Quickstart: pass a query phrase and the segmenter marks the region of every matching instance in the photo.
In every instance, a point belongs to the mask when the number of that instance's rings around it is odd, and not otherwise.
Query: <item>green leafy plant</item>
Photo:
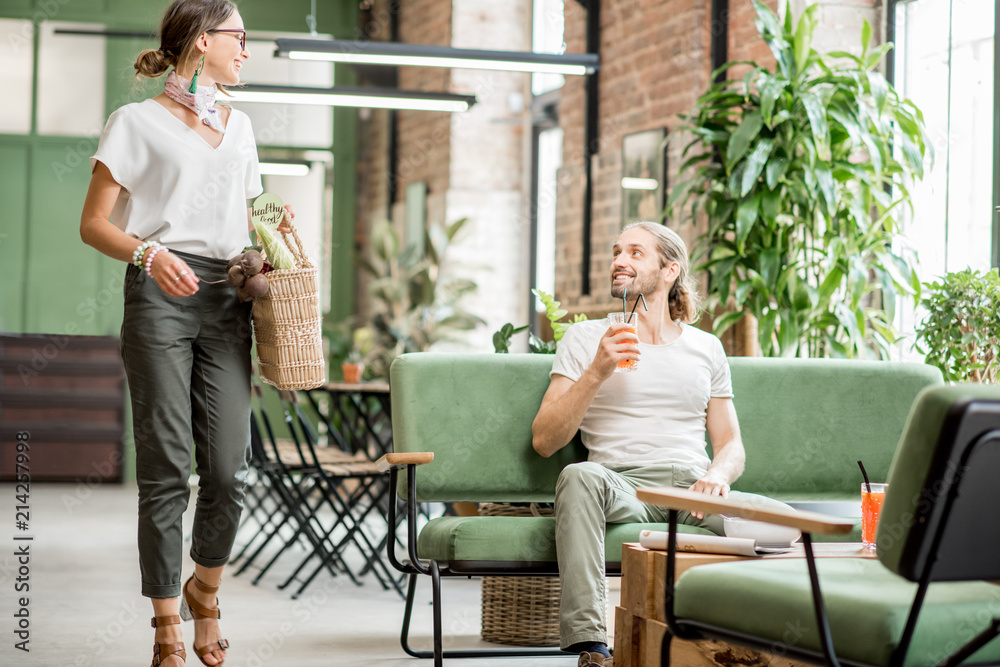
[[[695,222],[707,215],[707,230],[698,240],[696,257],[710,276],[708,311],[721,307],[729,311],[717,318],[713,329],[720,334],[748,313],[757,318],[759,342],[763,354],[790,356],[884,357],[898,337],[893,325],[896,298],[904,296],[919,300],[920,283],[902,251],[893,250],[900,234],[895,214],[909,200],[908,183],[924,176],[924,159],[930,149],[921,113],[909,100],[901,99],[877,68],[892,44],[869,50],[871,27],[864,23],[861,56],[839,51],[820,56],[811,46],[820,5],[808,6],[794,26],[790,11],[782,23],[768,7],[755,0],[757,28],[777,60],[774,72],[755,63],[728,63],[711,76],[738,64],[751,65],[742,79],[717,82],[699,100],[681,128],[695,136],[685,148],[680,180],[669,195],[668,208],[677,219]]]
[[[562,338],[567,328],[574,323],[587,320],[587,315],[580,313],[576,315],[568,323],[561,320],[569,313],[561,308],[561,302],[555,300],[553,296],[539,290],[532,289],[532,293],[542,302],[546,309],[546,316],[550,323],[553,331],[554,341],[544,341],[533,333],[529,332],[529,350],[533,353],[554,354],[558,343]],[[530,325],[526,325],[516,328],[510,323],[506,323],[493,336],[495,352],[500,353],[508,353],[511,339],[516,334],[527,329]]]
[[[393,226],[387,221],[376,224],[371,232],[371,259],[359,258],[362,267],[374,277],[368,288],[375,305],[370,325],[373,345],[370,368],[373,377],[388,377],[388,368],[394,358],[405,352],[425,351],[437,341],[455,339],[457,332],[470,330],[485,323],[483,319],[465,310],[460,304],[462,297],[474,293],[478,287],[474,281],[452,275],[444,270],[446,253],[450,244],[469,219],[464,218],[445,226],[432,225],[426,231],[422,250],[414,246],[403,247]]]
[[[925,283],[926,296],[921,300],[921,305],[927,312],[927,316],[917,328],[916,348],[926,356],[926,362],[939,368],[946,380],[996,383],[1000,372],[1000,288],[1000,277],[996,268],[983,272],[967,269],[960,272],[948,273],[938,281]]]

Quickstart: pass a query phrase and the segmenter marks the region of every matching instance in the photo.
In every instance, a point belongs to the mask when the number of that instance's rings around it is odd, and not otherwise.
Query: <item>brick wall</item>
[[[559,121],[564,131],[564,167],[560,170],[557,210],[556,295],[570,312],[585,312],[592,316],[603,316],[612,304],[609,293],[610,248],[619,234],[621,223],[621,152],[624,135],[662,127],[673,131],[680,123],[679,114],[687,113],[709,85],[711,26],[710,0],[604,0],[601,9],[601,69],[599,84],[599,145],[593,160],[593,198],[591,232],[590,295],[582,295],[581,275],[584,174],[583,164],[585,91],[583,78],[568,78],[562,92]],[[731,0],[728,22],[729,60],[752,58],[768,66],[774,63],[769,51],[757,35],[753,22],[755,14],[750,0]],[[584,52],[586,45],[586,13],[576,2],[565,3],[567,52]],[[673,137],[667,147],[667,188],[677,181],[684,136]],[[700,230],[687,225],[677,230],[691,247]],[[768,4],[775,8],[778,0],[769,0]]]
[[[530,227],[525,208],[527,161],[525,141],[530,135],[530,114],[511,105],[518,95],[525,105],[531,88],[529,74],[456,69],[401,67],[398,72],[400,89],[443,91],[477,95],[477,104],[465,114],[398,111],[396,129],[397,159],[393,170],[388,163],[388,112],[368,112],[360,130],[359,187],[357,226],[359,245],[364,248],[371,223],[386,216],[387,208],[400,229],[404,215],[406,186],[418,181],[427,183],[427,218],[430,223],[451,223],[463,216],[471,219],[449,252],[445,271],[474,279],[481,287],[465,306],[472,312],[484,318],[488,324],[465,336],[454,348],[490,352],[492,333],[506,322],[525,323],[528,317],[528,239]],[[463,48],[530,51],[531,0],[507,0],[501,4],[490,0],[404,0],[398,16],[398,40],[404,43],[446,45]],[[359,321],[366,319],[367,281],[359,281]],[[395,173],[396,196],[390,207],[388,199],[388,173]],[[376,17],[387,2],[379,0],[371,16]]]
[[[450,114],[436,112],[396,111],[396,164],[391,169],[388,161],[391,136],[390,110],[359,110],[357,204],[355,222],[355,249],[364,254],[368,252],[370,228],[378,221],[391,217],[400,233],[406,187],[412,182],[427,182],[428,219],[441,220],[448,185],[450,153]],[[392,15],[388,0],[375,0],[360,29],[364,37],[373,41],[391,41],[393,20],[397,23],[398,41],[418,44],[449,45],[451,37],[451,3],[438,0],[409,0],[399,3],[399,14]],[[450,91],[450,69],[404,67],[398,69],[398,87],[407,90]],[[369,314],[368,275],[359,271],[356,285],[357,323],[365,322]],[[395,180],[395,200],[389,203],[390,183]]]
[[[427,183],[429,197],[442,196],[449,188],[450,132],[451,114],[439,112],[399,111],[398,115],[397,134],[397,202],[401,200],[407,184],[423,181]],[[406,0],[400,3],[399,28],[399,41],[405,43],[446,46],[451,45],[451,28],[452,16],[451,3],[438,0]],[[452,70],[445,68],[401,67],[399,71],[399,88],[406,90],[452,91]]]

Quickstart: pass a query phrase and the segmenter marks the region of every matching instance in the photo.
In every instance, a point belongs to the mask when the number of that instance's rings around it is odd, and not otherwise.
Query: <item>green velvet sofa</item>
[[[547,460],[531,447],[531,425],[549,383],[552,355],[492,354],[471,355],[420,353],[399,356],[390,369],[394,462],[382,462],[391,472],[401,498],[408,498],[408,559],[399,556],[391,539],[388,558],[398,569],[411,575],[402,639],[404,651],[430,658],[431,654],[410,649],[407,638],[417,574],[430,574],[434,582],[435,664],[445,657],[465,657],[475,654],[441,650],[440,581],[442,576],[557,575],[553,519],[544,517],[446,516],[426,522],[415,515],[421,502],[475,502],[552,503],[558,474],[566,465],[587,459],[579,437]],[[763,494],[806,509],[859,515],[861,475],[856,462],[863,459],[872,481],[885,479],[913,400],[923,388],[943,383],[937,368],[909,363],[830,360],[734,358],[730,359],[736,406],[747,456],[746,470],[733,489]],[[623,542],[637,542],[642,529],[666,530],[666,524],[631,523],[607,526],[606,569],[609,575],[620,574]],[[403,465],[401,459],[416,453],[433,453],[433,461],[424,465]],[[841,539],[860,541],[859,529]],[[391,521],[395,521],[395,501],[391,502]],[[702,529],[684,526],[679,529],[696,532]]]
[[[943,382],[936,367],[912,363],[736,357],[730,360],[736,406],[747,456],[746,470],[732,488],[765,495],[802,507],[849,516],[849,503],[859,503],[861,477],[856,461],[863,460],[872,480],[884,480],[913,400],[922,388]],[[553,502],[557,476],[565,465],[586,459],[586,450],[577,439],[548,460],[532,450],[530,427],[548,385],[552,356],[523,354],[463,355],[423,353],[399,356],[391,370],[394,452],[433,452],[436,459],[416,472],[416,493],[418,501],[471,502]],[[461,568],[517,561],[522,569],[547,569],[555,562],[554,519],[529,517],[441,517],[421,529],[417,549],[420,559],[432,559]],[[633,524],[609,525],[605,549],[610,572],[621,559],[621,543],[638,540],[640,530],[663,525]],[[859,530],[841,539],[859,541]]]

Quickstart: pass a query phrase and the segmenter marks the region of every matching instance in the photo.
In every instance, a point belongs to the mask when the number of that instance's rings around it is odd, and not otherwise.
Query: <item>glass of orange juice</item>
[[[623,330],[628,331],[637,335],[637,324],[638,316],[634,313],[627,314],[623,312],[613,312],[608,314],[609,325],[626,323],[631,327]],[[638,360],[630,359],[619,361],[614,372],[628,372],[636,370]]]
[[[876,549],[876,534],[881,511],[887,488],[887,484],[881,483],[870,483],[870,492],[867,484],[861,483],[862,531],[862,540],[864,548],[871,550]]]

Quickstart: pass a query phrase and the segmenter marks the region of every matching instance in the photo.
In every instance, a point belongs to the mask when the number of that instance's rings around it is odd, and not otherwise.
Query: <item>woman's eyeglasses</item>
[[[241,49],[245,51],[246,45],[246,31],[243,29],[211,29],[206,31],[209,33],[234,33],[234,36],[238,36],[240,43]]]

